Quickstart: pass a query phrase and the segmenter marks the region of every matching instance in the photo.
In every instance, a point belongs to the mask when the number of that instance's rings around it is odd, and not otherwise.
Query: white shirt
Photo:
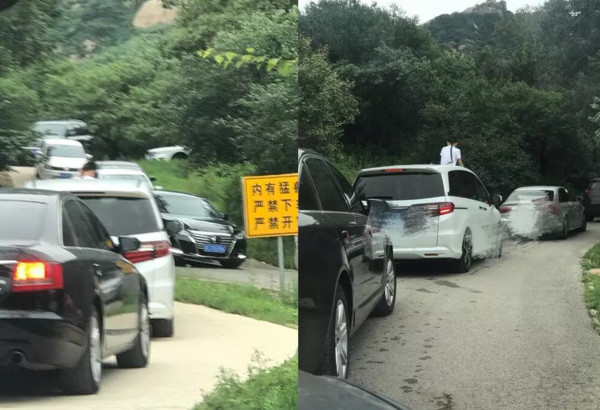
[[[458,160],[461,159],[461,150],[453,146],[446,146],[442,148],[440,155],[441,157],[440,164],[443,165],[450,165],[448,164],[456,165]]]

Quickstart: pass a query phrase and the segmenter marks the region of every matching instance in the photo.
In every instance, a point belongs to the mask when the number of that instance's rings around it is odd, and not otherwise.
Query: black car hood
[[[369,409],[376,410],[409,410],[408,408],[389,399],[371,392],[361,387],[337,378],[322,376],[316,376],[299,370],[299,404],[298,406],[299,410],[365,410]]]
[[[186,229],[215,233],[225,233],[232,234],[239,229],[232,223],[221,219],[211,218],[202,219],[200,218],[196,218],[184,215],[161,213],[162,217],[167,220],[177,220],[186,225]]]

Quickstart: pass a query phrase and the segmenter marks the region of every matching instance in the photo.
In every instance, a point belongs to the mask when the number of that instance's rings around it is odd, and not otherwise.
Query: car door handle
[[[102,270],[99,264],[93,264],[93,270],[95,275],[100,277],[103,276]]]

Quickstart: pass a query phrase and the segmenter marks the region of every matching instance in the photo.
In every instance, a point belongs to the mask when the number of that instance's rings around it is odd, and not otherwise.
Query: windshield
[[[67,132],[67,125],[59,123],[49,123],[39,122],[34,126],[34,130],[40,133],[45,135],[49,135],[66,136]]]
[[[98,217],[112,236],[133,235],[160,231],[156,219],[149,199],[143,198],[101,197],[80,197],[92,210]]]
[[[43,203],[26,201],[0,200],[0,241],[16,243],[38,241],[40,237],[43,224],[46,214],[47,205]]]
[[[554,201],[554,192],[551,190],[522,190],[520,191],[515,191],[508,197],[506,201],[507,203],[514,202],[527,202],[550,201]]]
[[[172,195],[156,194],[157,203],[161,213],[165,213],[190,216],[197,218],[218,218],[220,217],[219,213],[215,210],[209,202],[201,198],[183,195]]]
[[[411,173],[365,176],[359,178],[356,183],[356,191],[362,201],[371,198],[375,198],[387,200],[410,200],[430,198],[444,196],[444,189],[441,174],[435,173],[418,173],[413,172]]]
[[[78,158],[85,158],[85,152],[82,146],[76,145],[52,145],[48,147],[47,154],[48,157],[55,157]]]

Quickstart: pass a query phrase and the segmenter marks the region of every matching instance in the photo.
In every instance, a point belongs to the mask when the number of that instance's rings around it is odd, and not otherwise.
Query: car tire
[[[456,269],[457,273],[466,273],[470,270],[472,263],[473,258],[472,251],[472,233],[468,228],[465,233],[461,247],[462,253],[460,259],[456,261]]]
[[[174,258],[175,264],[175,266],[180,267],[185,267],[187,266],[187,262],[183,259],[179,258]]]
[[[236,269],[240,267],[244,261],[245,260],[234,259],[230,259],[232,260],[226,260],[220,261],[220,263],[223,268],[230,269]]]
[[[122,353],[116,355],[117,363],[120,368],[139,368],[146,367],[149,361],[150,347],[150,333],[151,329],[149,315],[147,299],[144,297],[141,304],[139,317],[140,321],[139,325],[138,334],[132,347],[128,350]]]
[[[559,238],[563,240],[567,239],[569,234],[569,224],[567,219],[566,217],[563,221],[562,229],[560,234]]]
[[[174,160],[185,160],[189,157],[186,154],[182,153],[176,153],[178,154],[174,154],[171,159]]]
[[[342,287],[338,284],[336,290],[332,314],[328,331],[326,336],[324,354],[319,372],[321,374],[335,376],[344,379],[348,379],[349,369],[349,354],[348,345],[350,330],[350,322],[348,312],[348,305],[346,295]]]
[[[396,296],[396,276],[394,262],[392,258],[388,256],[385,264],[384,291],[380,301],[373,311],[373,316],[389,316],[393,311],[395,306]]]
[[[58,377],[58,381],[60,388],[64,394],[73,395],[85,395],[97,393],[100,387],[100,383],[102,372],[102,333],[98,312],[94,309],[88,321],[88,327],[87,331],[88,337],[86,348],[81,358],[75,368],[59,370]]]
[[[174,334],[174,319],[157,319],[152,321],[152,335],[155,337],[172,337]]]
[[[501,258],[503,253],[503,240],[504,239],[500,238],[498,250],[497,249],[496,256],[497,258]]]

